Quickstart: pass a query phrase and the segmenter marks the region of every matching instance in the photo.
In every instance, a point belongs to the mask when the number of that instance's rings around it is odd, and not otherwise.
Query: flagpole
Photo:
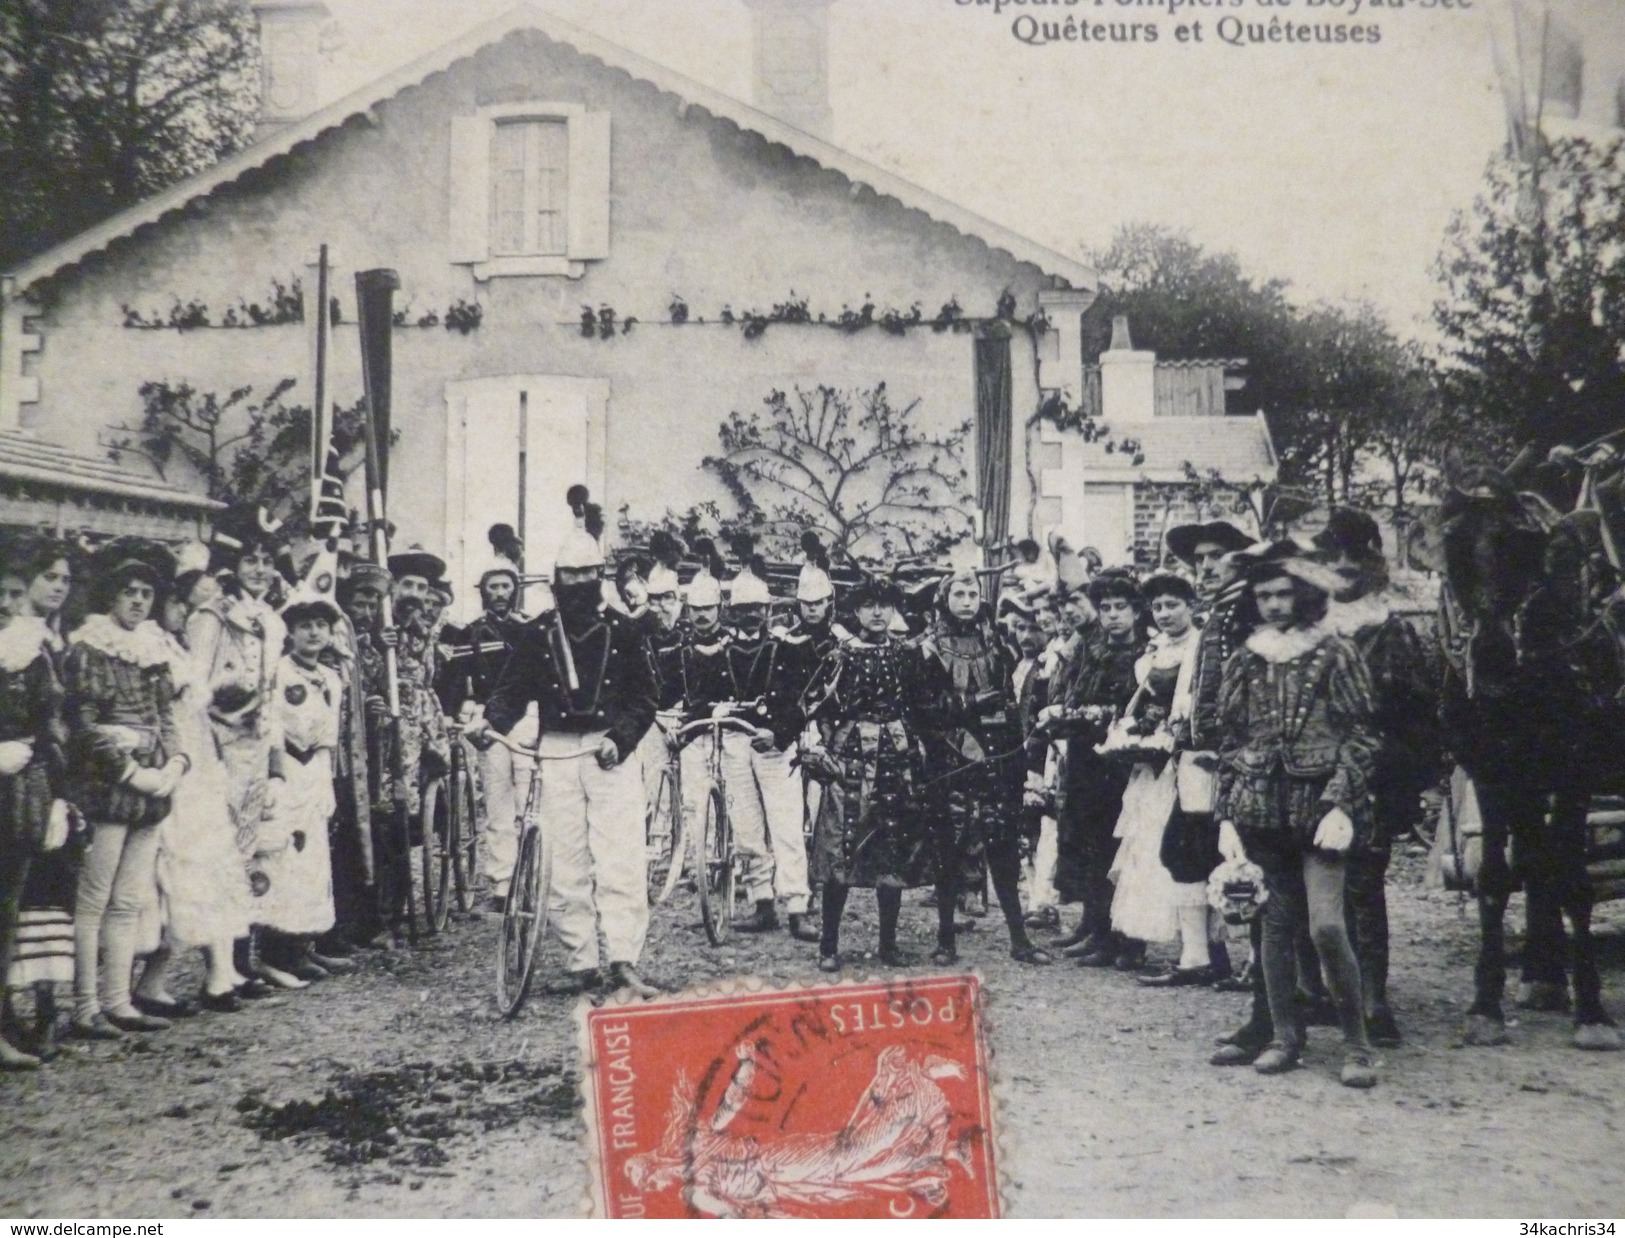
[[[330,321],[328,312],[330,267],[328,245],[324,242],[319,246],[317,262],[314,331],[315,344],[312,409],[310,525],[313,535],[318,528],[328,447],[331,441],[330,410],[327,389],[328,354]]]
[[[378,425],[387,424],[390,417],[392,301],[393,292],[401,285],[394,270],[376,269],[355,273],[365,398],[364,439],[368,516],[373,563],[387,568],[389,555],[385,487],[387,473],[386,446]],[[385,647],[388,704],[391,717],[400,719],[400,703],[397,656],[394,647]],[[386,628],[393,627],[393,607],[389,592],[384,593],[381,619]]]

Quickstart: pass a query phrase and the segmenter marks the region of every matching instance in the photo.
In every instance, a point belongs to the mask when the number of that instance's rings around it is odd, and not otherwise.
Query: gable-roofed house
[[[928,428],[975,423],[968,469],[988,545],[1043,528],[1047,501],[1032,490],[1043,390],[1082,387],[1079,320],[1096,295],[1091,269],[867,162],[818,135],[828,121],[824,0],[754,2],[759,109],[719,93],[526,3],[339,101],[314,109],[315,30],[326,10],[310,0],[265,0],[260,10],[266,89],[260,138],[241,153],[15,268],[0,289],[0,429],[102,460],[115,427],[140,419],[139,385],[154,380],[222,394],[247,384],[262,393],[293,377],[292,401],[310,403],[310,326],[249,312],[298,280],[309,303],[317,247],[329,246],[339,320],[332,337],[329,389],[342,406],[362,394],[352,273],[382,266],[398,271],[390,512],[402,538],[443,553],[460,583],[486,554],[485,528],[515,518],[524,492],[523,536],[546,555],[562,530],[565,486],[583,479],[608,509],[647,519],[726,493],[700,466],[730,412],[753,413],[773,389],[886,386],[897,404],[917,400]],[[924,318],[915,327],[845,331],[816,322],[866,305]],[[800,302],[814,321],[745,331],[738,319]],[[972,330],[932,330],[931,321],[949,303],[961,308]],[[176,306],[192,306],[192,330],[161,327]]]

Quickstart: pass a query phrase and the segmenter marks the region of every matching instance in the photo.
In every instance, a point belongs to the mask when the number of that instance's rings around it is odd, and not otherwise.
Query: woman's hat
[[[1165,539],[1168,550],[1178,559],[1188,565],[1194,565],[1196,548],[1205,543],[1217,544],[1227,553],[1240,550],[1254,543],[1252,539],[1229,521],[1217,520],[1208,522],[1178,525],[1168,531]]]
[[[1361,560],[1380,559],[1384,554],[1379,526],[1369,514],[1352,508],[1338,507],[1332,510],[1325,526],[1313,539],[1315,546],[1326,553],[1343,553],[1352,559]]]

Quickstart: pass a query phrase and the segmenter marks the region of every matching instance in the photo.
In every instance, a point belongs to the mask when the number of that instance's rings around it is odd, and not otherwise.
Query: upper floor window
[[[561,275],[580,277],[588,261],[606,258],[609,250],[610,114],[588,111],[579,104],[529,102],[489,106],[470,117],[454,117],[451,122],[449,206],[450,261],[471,264],[477,280],[508,275]]]

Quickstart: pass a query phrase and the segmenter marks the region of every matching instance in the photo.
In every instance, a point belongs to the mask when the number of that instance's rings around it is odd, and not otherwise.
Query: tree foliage
[[[1526,157],[1498,156],[1488,166],[1480,194],[1450,224],[1435,269],[1441,288],[1433,316],[1445,338],[1444,392],[1449,406],[1513,438],[1543,447],[1585,442],[1625,425],[1625,137],[1599,144],[1577,137],[1538,142]]]
[[[0,184],[0,268],[6,268],[239,149],[251,135],[257,108],[258,49],[253,17],[243,0],[9,0],[0,7]]]
[[[704,468],[720,479],[738,505],[743,522],[764,537],[764,550],[789,558],[803,529],[820,531],[835,558],[876,561],[906,557],[936,558],[971,535],[972,500],[966,489],[967,474],[961,460],[970,429],[969,422],[937,436],[920,429],[920,400],[895,405],[884,382],[866,390],[842,390],[827,386],[769,393],[761,410],[748,416],[735,411],[718,430],[722,454],[705,458]]]

